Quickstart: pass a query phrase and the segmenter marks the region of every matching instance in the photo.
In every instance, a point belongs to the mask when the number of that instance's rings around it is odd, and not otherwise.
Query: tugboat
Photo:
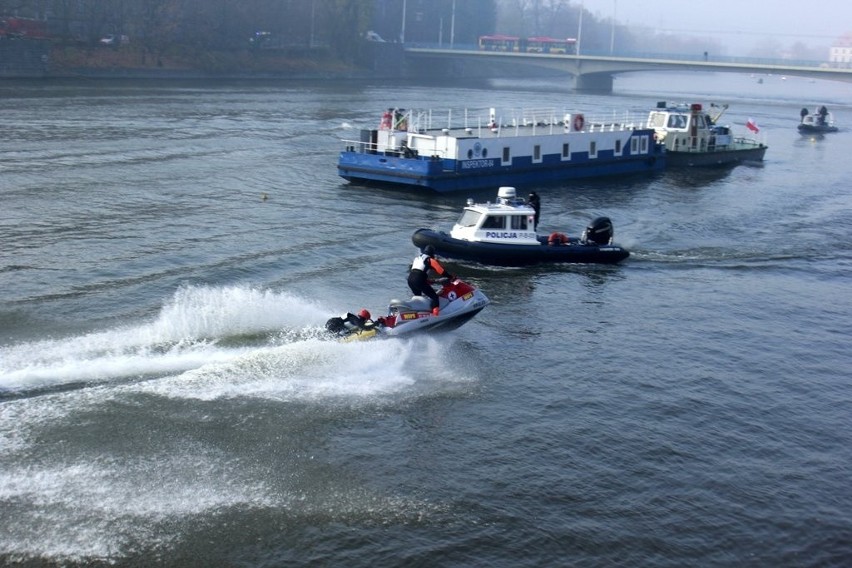
[[[800,115],[801,121],[797,128],[800,133],[805,134],[817,134],[837,132],[838,128],[834,123],[833,115],[828,110],[826,106],[822,105],[815,112],[811,113],[808,108],[802,108]]]
[[[543,263],[617,263],[629,257],[629,251],[613,243],[614,229],[609,217],[598,217],[590,223],[580,237],[568,237],[564,233],[554,232],[548,235],[538,235],[535,229],[535,210],[527,201],[517,196],[515,187],[499,187],[496,203],[475,203],[469,198],[458,222],[454,225],[450,233],[423,228],[417,230],[412,236],[413,245],[421,248],[432,245],[438,255],[446,258],[477,262],[486,265],[519,267]]]
[[[648,114],[647,127],[654,129],[658,140],[665,144],[667,165],[671,167],[693,167],[735,165],[744,162],[762,162],[768,146],[754,139],[734,136],[730,127],[718,125],[717,122],[729,105],[722,105],[719,112],[713,116],[704,111],[700,102],[689,105],[671,105],[664,102],[657,102],[657,107]],[[756,126],[750,126],[755,131]]]
[[[392,108],[383,114],[378,129],[361,129],[359,140],[344,140],[346,147],[339,155],[338,174],[349,182],[397,187],[424,188],[437,192],[471,190],[508,185],[559,183],[572,179],[659,172],[665,165],[665,156],[661,145],[654,141],[654,132],[639,121],[590,121],[581,113],[558,113],[552,110],[521,111],[503,119],[493,107],[483,116],[474,116],[466,111],[440,119],[429,112],[418,113]]]

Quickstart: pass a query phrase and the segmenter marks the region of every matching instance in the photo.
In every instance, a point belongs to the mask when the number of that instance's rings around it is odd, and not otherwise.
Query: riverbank
[[[245,76],[249,75],[270,76],[296,76],[315,77],[345,75],[357,72],[358,68],[335,59],[326,52],[274,52],[241,50],[237,51],[185,51],[178,53],[152,53],[144,49],[127,47],[115,48],[89,48],[61,47],[52,50],[50,57],[50,74],[54,76],[121,76],[165,78],[174,77]]]
[[[386,76],[398,76],[403,73],[401,52],[395,57],[388,58],[387,52],[380,55],[383,60],[395,60],[400,64],[380,67],[373,63],[379,58],[374,49],[367,50],[357,62],[344,62],[325,49],[255,50],[239,50],[221,51],[182,49],[155,53],[140,46],[83,46],[55,44],[45,41],[22,40],[18,41],[0,41],[0,78],[143,78],[160,79],[183,78],[302,78],[306,79],[375,77],[378,70]]]

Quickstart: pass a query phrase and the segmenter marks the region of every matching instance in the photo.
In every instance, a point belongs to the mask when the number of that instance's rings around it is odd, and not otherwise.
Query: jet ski
[[[405,336],[424,331],[433,332],[454,330],[467,322],[488,305],[490,301],[486,295],[474,286],[457,278],[435,281],[441,284],[441,289],[437,292],[439,299],[439,311],[437,315],[433,314],[431,300],[427,297],[418,295],[406,300],[392,299],[389,304],[387,315],[374,319],[366,309],[361,310],[358,314],[348,313],[342,316],[329,319],[325,326],[327,331],[344,341],[362,340],[383,337]]]

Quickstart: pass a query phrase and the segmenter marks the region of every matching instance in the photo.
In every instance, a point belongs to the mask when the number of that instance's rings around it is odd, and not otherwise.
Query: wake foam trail
[[[332,399],[369,398],[397,393],[412,386],[421,372],[411,342],[403,340],[343,343],[317,339],[271,347],[261,348],[224,362],[215,361],[177,376],[167,377],[137,385],[132,388],[166,397],[205,400],[240,397],[247,397],[281,401],[320,401]],[[432,339],[424,338],[423,342],[434,343]]]
[[[266,508],[280,504],[282,497],[276,497],[267,483],[230,456],[214,449],[196,444],[186,444],[179,455],[173,451],[118,460],[109,456],[86,457],[68,461],[52,461],[38,466],[12,465],[0,472],[0,499],[9,509],[5,520],[15,519],[0,536],[0,549],[23,560],[38,558],[86,563],[92,560],[107,560],[121,555],[131,542],[155,544],[169,538],[164,535],[164,527],[170,520],[212,513],[225,507]]]
[[[96,382],[183,372],[213,362],[225,362],[255,349],[258,342],[269,342],[274,333],[280,342],[287,332],[316,328],[324,323],[328,310],[285,292],[276,292],[241,286],[224,287],[186,287],[179,289],[163,307],[156,319],[151,322],[68,338],[40,341],[0,347],[0,391],[15,392],[47,388],[70,384]],[[239,339],[236,346],[222,346],[223,340]]]

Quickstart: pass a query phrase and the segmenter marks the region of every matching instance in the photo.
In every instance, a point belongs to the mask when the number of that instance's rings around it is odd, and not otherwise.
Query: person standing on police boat
[[[434,258],[435,250],[432,245],[428,245],[422,249],[422,253],[415,257],[411,266],[408,278],[408,284],[414,295],[424,295],[431,299],[432,315],[439,315],[439,300],[437,294],[429,282],[428,275],[429,270],[433,271],[441,277],[452,279],[452,275],[442,267],[438,261]]]
[[[528,201],[529,205],[533,208],[534,212],[534,230],[537,230],[538,225],[540,216],[540,199],[538,194],[534,191],[529,194]]]

